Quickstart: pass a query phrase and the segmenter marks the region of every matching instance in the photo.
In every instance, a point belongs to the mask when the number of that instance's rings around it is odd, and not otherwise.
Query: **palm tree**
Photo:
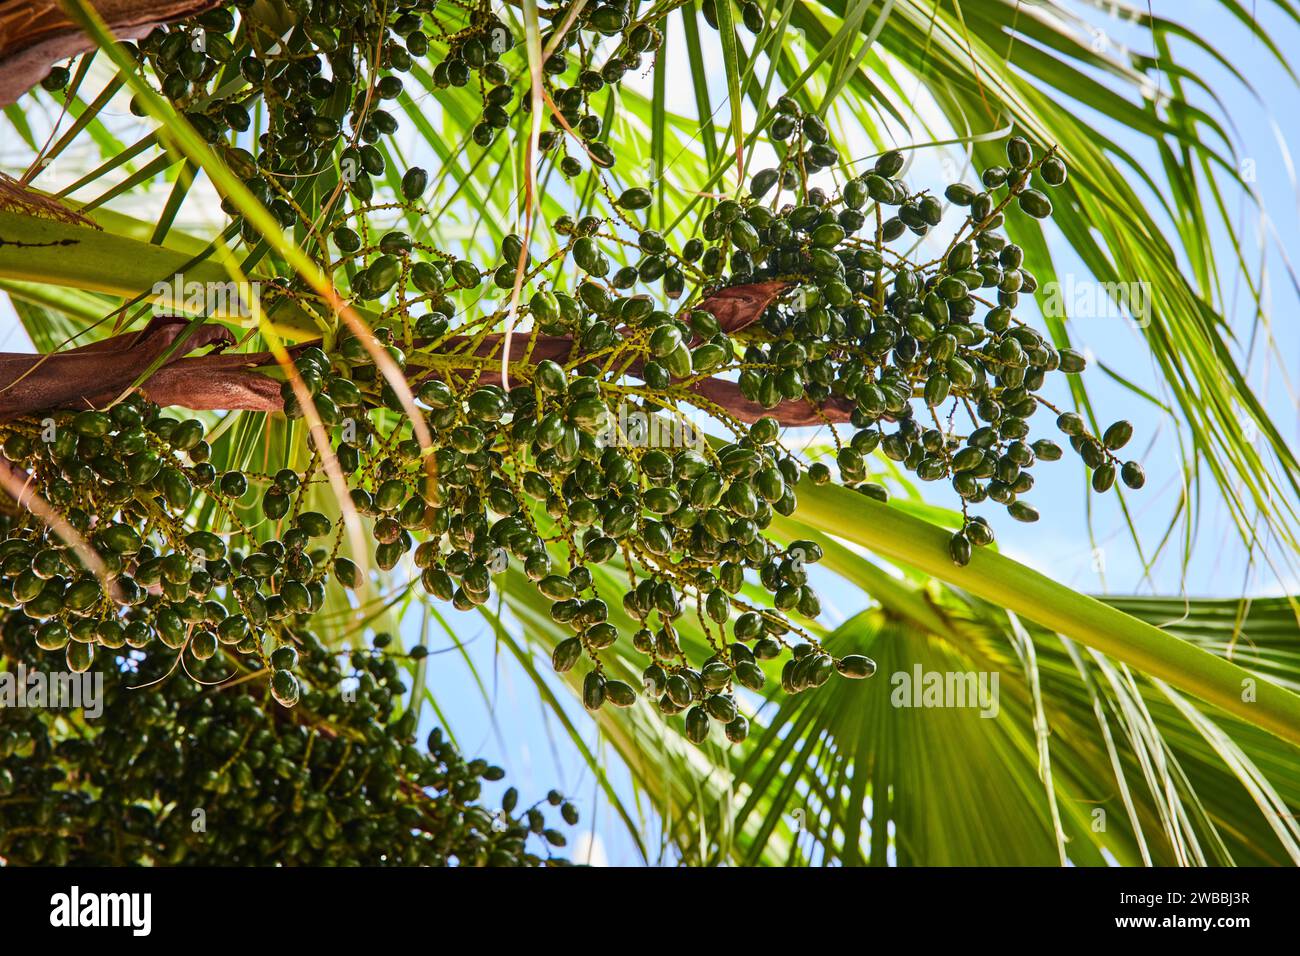
[[[1203,865],[1299,863],[1300,636],[1294,599],[1185,600],[1183,596],[1089,598],[989,548],[956,565],[947,544],[964,517],[893,470],[887,504],[837,485],[800,482],[796,512],[774,517],[768,533],[777,543],[816,542],[828,573],[868,598],[868,607],[836,628],[800,622],[833,655],[870,654],[881,676],[791,696],[776,688],[743,696],[753,725],[745,742],[695,744],[647,704],[582,712],[582,674],[553,675],[548,661],[571,633],[513,563],[493,604],[475,608],[585,761],[644,856],[698,863]],[[676,245],[688,240],[715,199],[735,194],[773,150],[767,132],[778,92],[826,122],[841,150],[836,181],[859,175],[885,150],[900,149],[920,167],[948,156],[957,180],[1003,162],[1009,132],[1054,148],[1070,165],[1049,225],[1009,206],[1006,219],[1041,290],[1075,272],[1115,293],[1136,283],[1151,296],[1139,332],[1158,378],[1154,389],[1112,374],[1174,436],[1167,532],[1151,547],[1122,499],[1126,526],[1148,572],[1165,551],[1191,551],[1202,500],[1222,501],[1242,552],[1291,581],[1296,568],[1300,464],[1249,378],[1255,338],[1272,347],[1268,292],[1232,203],[1254,199],[1233,126],[1216,88],[1188,64],[1224,58],[1195,27],[1120,3],[986,2],[645,0],[619,6],[662,38],[637,80],[600,99],[601,139],[621,162],[606,178],[588,170],[567,182],[538,146],[542,67],[553,37],[533,0],[491,6],[523,44],[505,58],[529,101],[487,145],[478,145],[479,99],[416,58],[391,106],[403,133],[378,139],[380,196],[403,194],[402,171],[419,161],[432,166],[421,207],[372,209],[373,228],[402,227],[417,243],[490,264],[513,232],[522,232],[540,259],[565,241],[554,225],[564,215],[610,212],[620,189],[649,188],[642,220]],[[310,248],[343,188],[335,165],[297,178],[281,197],[297,208],[287,231],[247,188],[222,139],[189,125],[112,36],[114,27],[81,2],[69,5],[66,32],[90,38],[70,69],[5,109],[25,169],[0,194],[0,285],[46,363],[13,365],[0,406],[11,417],[67,402],[71,348],[137,328],[158,278],[180,274],[201,282],[295,277],[295,298],[247,327],[235,359],[187,359],[204,313],[143,356],[137,339],[87,398],[143,387],[152,398],[210,413],[217,470],[249,468],[254,460],[306,464],[306,428],[286,425],[265,375],[285,346],[318,338],[320,310],[293,305],[304,296],[329,306],[338,298]],[[897,706],[894,674],[1000,674],[997,714]],[[397,573],[362,610],[392,622],[427,600]],[[1281,43],[1237,4],[1223,2],[1221,15],[1289,75]],[[323,639],[344,645],[356,639],[355,609],[333,597],[318,625]],[[607,674],[639,687],[645,657],[622,640],[604,658]],[[233,67],[210,86],[243,104],[255,135],[267,119]],[[677,630],[686,657],[702,661],[713,651],[702,617],[684,614]],[[1043,309],[1040,329],[1061,350],[1078,334],[1069,309]],[[309,4],[258,0],[260,22],[292,27]],[[592,569],[605,594],[624,590],[630,569],[617,557]],[[1104,411],[1075,376],[1068,396],[1094,432]],[[418,664],[410,707],[441,713]],[[236,252],[240,230],[210,208],[215,194],[256,236]],[[502,294],[501,332],[521,302],[518,273]],[[583,733],[590,720],[621,767],[616,775]],[[459,625],[430,600],[424,613],[455,643]],[[806,430],[808,458],[835,453],[823,429]],[[1289,29],[1300,19],[1289,0],[1274,0],[1267,13]],[[343,499],[322,490],[313,505],[337,518]],[[609,617],[626,634],[638,625],[617,606]],[[143,120],[114,116],[130,94]],[[750,582],[741,597],[761,605],[763,590]],[[374,323],[378,313],[358,304],[356,321]],[[234,31],[235,45],[268,41]]]

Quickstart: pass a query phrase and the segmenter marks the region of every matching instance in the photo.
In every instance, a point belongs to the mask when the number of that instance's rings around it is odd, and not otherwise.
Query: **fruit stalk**
[[[113,337],[93,344],[39,357],[8,353],[0,354],[0,421],[54,409],[101,407],[111,402],[175,342],[189,320],[174,316],[159,316],[143,330]],[[235,340],[223,325],[201,325],[166,363],[144,382],[141,389],[154,404],[200,410],[283,411],[279,382],[258,370],[276,365],[271,353],[214,354],[185,358],[185,353],[210,345],[221,349]],[[831,399],[821,409],[805,399],[789,400],[770,410],[745,398],[736,383],[720,378],[705,378],[686,387],[741,421],[751,423],[767,414],[786,427],[848,420],[852,404]],[[700,307],[712,312],[723,329],[735,333],[754,323],[787,283],[763,282],[725,288],[706,298]],[[535,363],[543,359],[569,360],[574,343],[570,337],[534,334],[532,346],[526,337],[511,342],[510,363]],[[503,339],[499,333],[480,337],[452,336],[435,354],[467,358],[486,358],[495,355]],[[630,364],[627,373],[635,377],[643,366],[640,361]]]

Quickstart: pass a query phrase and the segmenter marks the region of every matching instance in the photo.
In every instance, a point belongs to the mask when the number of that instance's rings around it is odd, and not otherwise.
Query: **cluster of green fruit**
[[[300,698],[293,666],[311,614],[323,606],[329,570],[336,567],[354,585],[355,567],[336,555],[338,538],[332,519],[300,507],[305,483],[290,469],[254,478],[266,485],[259,513],[283,529],[280,538],[255,534],[244,524],[250,477],[240,471],[216,472],[203,424],[196,419],[177,420],[136,395],[104,412],[91,410],[8,424],[0,434],[5,458],[30,476],[29,487],[65,518],[72,537],[26,510],[0,520],[0,606],[17,609],[32,623],[34,644],[63,655],[70,670],[82,673],[92,666],[96,650],[156,649],[160,643],[188,668],[215,657],[222,648],[271,668],[273,695],[287,707]],[[206,529],[225,525],[232,530],[224,536]],[[98,567],[79,544],[95,552]]]
[[[298,216],[281,180],[333,170],[359,203],[369,203],[387,163],[375,143],[399,129],[398,115],[386,108],[404,93],[403,76],[424,60],[434,61],[429,75],[435,88],[466,88],[476,81],[481,93],[480,117],[470,136],[479,147],[491,146],[498,132],[513,123],[516,110],[531,110],[531,98],[518,96],[517,81],[530,78],[523,57],[512,67],[501,61],[523,39],[485,3],[439,5],[436,0],[401,0],[388,8],[360,0],[304,0],[289,5],[292,18],[289,31],[275,7],[260,7],[251,0],[238,0],[183,22],[154,29],[130,49],[154,72],[160,90],[206,140],[215,145],[252,128],[252,107],[260,100],[266,112],[265,127],[257,136],[257,156],[239,146],[223,145],[228,159],[256,197],[288,228]],[[546,92],[557,111],[538,144],[543,151],[556,154],[559,170],[570,178],[583,170],[583,161],[568,152],[566,133],[582,141],[578,152],[599,168],[613,167],[616,158],[602,138],[602,119],[589,109],[590,96],[641,67],[643,55],[658,50],[663,37],[651,22],[637,18],[629,0],[598,3],[561,3],[538,10],[550,27],[540,36],[546,54],[542,71]],[[401,180],[407,201],[423,194],[428,176],[414,168]],[[60,65],[42,83],[48,91],[65,89],[71,73]],[[597,64],[596,48],[607,37],[619,37],[616,47]],[[243,222],[244,239],[256,244],[257,231]],[[745,24],[753,20],[752,3],[746,5]],[[143,116],[143,105],[133,101],[132,110]]]
[[[519,364],[513,372],[532,386],[507,391],[479,380],[477,358],[445,348],[457,292],[478,287],[487,274],[504,290],[524,252],[520,236],[507,237],[498,264],[413,262],[406,236],[389,234],[363,274],[366,296],[388,296],[403,274],[420,275],[411,299],[393,298],[400,315],[425,302],[434,310],[413,323],[414,332],[444,344],[431,355],[395,349],[396,331],[380,330],[379,341],[425,384],[418,392],[436,436],[434,497],[402,507],[413,527],[427,504],[425,530],[439,537],[457,521],[464,530],[416,550],[428,591],[464,607],[487,600],[493,552],[515,557],[553,606],[552,616],[575,631],[554,653],[561,672],[591,658],[582,696],[589,707],[632,704],[636,690],[604,676],[598,654],[619,639],[585,566],[621,556],[641,577],[623,597],[623,609],[641,624],[631,642],[651,659],[643,680],[666,714],[687,709],[688,735],[702,740],[711,715],[737,740],[746,733],[730,690],[764,684],[759,661],[776,655],[795,626],[786,612],[815,618],[819,607],[804,565],[815,550],[802,541],[798,562],[763,535],[774,514],[791,514],[799,480],[838,481],[878,498],[886,491],[870,479],[868,457],[877,450],[927,481],[948,480],[966,508],[991,499],[1023,522],[1039,517],[1027,500],[1035,462],[1062,457],[1055,441],[1030,438],[1030,418],[1050,403],[1039,394],[1049,372],[1082,372],[1084,356],[1055,346],[1013,314],[1021,296],[1037,288],[1022,251],[1001,232],[1009,204],[1037,219],[1051,214],[1048,190],[1065,182],[1066,168],[1053,150],[1039,156],[1018,136],[1007,144],[1007,164],[983,171],[980,188],[953,183],[941,199],[903,182],[904,155],[891,151],[831,194],[807,184],[808,169],[839,158],[815,152],[826,132],[820,121],[784,97],[774,109],[773,140],[783,145],[781,166],[756,173],[747,200],[718,200],[679,252],[654,229],[636,231],[637,264],[614,268],[620,224],[594,215],[554,223],[568,243],[547,260],[570,258],[582,276],[572,295],[543,285],[527,302],[538,333],[566,336],[577,345],[567,365],[549,359]],[[690,384],[735,371],[742,396],[779,416],[787,402],[846,408],[853,435],[838,443],[834,463],[804,464],[781,449],[776,416],[745,425],[691,393]],[[735,433],[732,443],[675,450],[609,447],[610,426],[630,398],[677,415],[680,403],[704,408]],[[1057,423],[1093,473],[1094,489],[1143,485],[1141,466],[1115,458],[1133,431],[1124,421],[1093,437],[1077,413],[1062,413]],[[779,282],[787,289],[754,323],[727,330],[706,306],[708,289]],[[871,673],[869,661],[834,661],[809,641],[798,641],[781,675],[787,691],[815,685],[837,670],[852,677]],[[699,668],[681,657],[672,623],[692,603],[718,628],[717,653]],[[942,222],[945,201],[968,211],[941,256],[915,263],[890,246],[905,235],[924,236]],[[970,514],[949,547],[958,565],[994,537],[988,521]],[[539,512],[556,522],[570,549],[570,567],[557,574],[536,526]],[[680,295],[688,272],[699,279],[695,295],[674,315],[633,289],[662,282],[666,298]],[[407,447],[409,482],[389,498],[394,510],[417,482],[418,445],[406,433],[384,444]],[[773,610],[753,610],[737,597],[748,573],[770,594]],[[645,206],[643,189],[631,186],[615,203],[624,217]],[[345,339],[341,352],[362,357],[367,351]],[[629,367],[645,387],[624,384]],[[970,419],[963,435],[955,423],[958,412]],[[779,202],[787,188],[798,201]]]
[[[924,236],[941,223],[946,203],[927,191],[913,192],[901,178],[906,161],[899,150],[880,155],[869,172],[848,179],[834,196],[802,187],[810,158],[821,165],[838,157],[813,155],[827,135],[821,121],[785,97],[778,101],[770,131],[783,150],[781,167],[759,171],[751,182],[752,205],[723,200],[706,218],[702,234],[719,244],[704,248],[701,261],[708,274],[721,274],[726,256],[730,283],[784,279],[794,283],[793,290],[762,317],[767,340],[745,348],[740,384],[745,396],[769,409],[788,399],[851,402],[853,434],[835,455],[840,480],[878,497],[884,490],[867,480],[867,455],[878,449],[925,481],[948,479],[966,508],[991,499],[1020,521],[1036,521],[1039,513],[1022,498],[1034,486],[1030,469],[1039,460],[1058,460],[1062,449],[1050,439],[1029,440],[1031,416],[1052,404],[1038,394],[1050,372],[1078,374],[1087,364],[1081,352],[1054,346],[1014,314],[1022,294],[1033,295],[1038,281],[1024,265],[1024,251],[1002,232],[1008,205],[1037,220],[1051,216],[1051,201],[1033,182],[1050,189],[1065,183],[1067,167],[1052,149],[1036,158],[1027,140],[1013,136],[1006,145],[1007,164],[983,170],[980,189],[958,182],[945,188],[944,201],[967,212],[939,258],[917,263],[889,246],[906,235]],[[1146,481],[1140,464],[1115,457],[1133,434],[1129,422],[1114,422],[1100,438],[1090,434],[1081,415],[1058,412],[1057,424],[1090,469],[1095,491],[1110,490],[1118,473],[1128,488],[1139,489]],[[994,535],[985,519],[967,516],[965,527],[951,539],[950,554],[959,565],[968,562],[972,545],[988,545]],[[770,207],[758,203],[778,183],[796,190],[803,202]],[[814,465],[813,481],[830,480],[830,468]],[[970,425],[958,434],[957,413]]]
[[[577,810],[556,792],[532,807],[519,807],[517,790],[509,788],[495,811],[481,803],[483,781],[501,781],[504,771],[480,759],[466,760],[437,728],[428,735],[426,748],[417,747],[415,714],[402,708],[400,671],[379,636],[372,652],[353,651],[348,667],[310,638],[302,647],[303,704],[292,711],[266,706],[259,698],[265,687],[249,681],[217,691],[182,680],[139,689],[162,680],[172,668],[171,656],[158,649],[118,649],[100,658],[93,673],[102,677],[102,715],[90,721],[65,711],[35,707],[0,707],[0,862],[29,865],[560,865],[566,861],[550,854],[567,843],[563,832],[546,811],[553,808],[569,826],[577,822]],[[32,650],[30,622],[11,611],[4,619],[0,655],[10,666],[42,667]],[[228,661],[198,662],[194,676],[211,682],[228,677]]]
[[[377,372],[366,346],[349,337],[340,343],[332,363],[317,347],[303,350],[295,360],[299,378],[325,424],[338,425],[334,453],[352,483],[351,502],[371,523],[377,566],[390,569],[409,551],[425,592],[462,610],[488,602],[493,580],[514,561],[550,605],[552,618],[575,633],[553,652],[555,669],[568,672],[585,656],[593,663],[582,688],[586,707],[631,706],[639,690],[604,675],[600,655],[621,637],[590,569],[620,557],[644,573],[622,597],[622,610],[642,625],[630,639],[651,661],[642,680],[665,714],[686,713],[688,736],[702,742],[709,726],[705,713],[722,723],[730,740],[742,740],[749,728],[731,691],[737,686],[760,690],[766,679],[757,661],[779,657],[785,637],[797,629],[784,612],[816,618],[821,604],[808,582],[808,567],[822,557],[819,546],[804,540],[779,548],[762,534],[776,513],[791,514],[801,467],[775,444],[780,429],[772,418],[762,418],[731,444],[676,449],[649,448],[636,456],[611,441],[613,421],[600,367],[592,363],[569,370],[550,358],[531,366],[531,387],[511,388],[438,379],[425,380],[415,392],[434,441],[423,453],[400,401]],[[821,684],[836,670],[848,677],[869,677],[875,665],[858,655],[834,660],[810,642],[800,642],[787,662],[781,681],[790,692]],[[717,652],[697,670],[682,652],[673,622],[698,602],[718,634]],[[750,609],[739,596],[748,569],[771,596],[775,610]],[[405,354],[382,327],[374,342],[410,376],[421,353]],[[302,414],[291,382],[283,390],[290,417]],[[567,550],[568,564],[558,567],[553,552]],[[730,624],[733,641],[721,639]]]
[[[607,87],[618,87],[626,74],[640,70],[644,55],[658,51],[663,37],[652,20],[635,18],[634,5],[625,0],[581,6],[570,27],[564,29],[576,4],[559,4],[548,13],[553,28],[542,35],[543,51],[550,51],[543,64],[544,92],[556,108],[538,142],[540,151],[554,155],[557,169],[569,179],[584,171],[584,161],[569,152],[566,133],[572,133],[580,142],[580,151],[596,169],[610,169],[618,159],[603,138],[604,122],[591,108],[590,97]],[[618,42],[599,65],[595,59],[603,37],[618,37]],[[521,106],[526,112],[532,108],[531,98],[524,97]],[[568,76],[567,84],[559,82]]]

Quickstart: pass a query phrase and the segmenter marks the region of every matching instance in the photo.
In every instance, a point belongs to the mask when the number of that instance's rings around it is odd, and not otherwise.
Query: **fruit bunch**
[[[1007,141],[1007,165],[984,169],[980,189],[958,181],[945,187],[942,200],[930,191],[913,191],[901,177],[907,160],[901,151],[886,152],[866,172],[847,180],[834,195],[803,186],[809,170],[841,163],[820,119],[786,97],[776,104],[770,135],[784,147],[781,166],[760,171],[751,180],[751,205],[724,199],[704,220],[702,234],[718,244],[703,247],[700,259],[705,272],[735,284],[785,279],[793,289],[763,314],[764,341],[747,346],[739,379],[743,395],[770,410],[791,399],[836,404],[854,430],[846,443],[836,437],[839,480],[879,498],[885,491],[867,479],[866,456],[878,449],[924,481],[949,480],[960,501],[966,524],[951,540],[951,558],[960,565],[968,563],[972,545],[987,545],[994,537],[988,521],[968,514],[968,506],[993,500],[1019,521],[1036,522],[1039,513],[1023,498],[1034,486],[1030,470],[1038,460],[1058,461],[1063,451],[1051,438],[1031,440],[1029,418],[1047,407],[1092,474],[1093,490],[1107,492],[1118,474],[1129,488],[1140,489],[1146,480],[1140,463],[1115,456],[1133,435],[1129,422],[1116,421],[1098,438],[1076,412],[1062,412],[1039,394],[1049,373],[1079,374],[1087,364],[1081,352],[1055,347],[1013,312],[1038,283],[1024,264],[1024,251],[1003,233],[1008,206],[1033,219],[1047,219],[1053,208],[1045,191],[1064,184],[1067,169],[1053,148],[1038,156],[1021,136]],[[939,257],[918,263],[893,246],[907,236],[922,237],[940,225],[949,206],[967,212]],[[803,200],[776,208],[758,203],[778,182]],[[831,479],[830,467],[815,464],[809,474],[818,483]]]
[[[554,224],[566,241],[548,261],[571,261],[580,278],[571,293],[539,282],[527,305],[535,326],[508,392],[486,374],[481,338],[449,323],[462,313],[457,298],[492,275],[502,290],[512,282],[523,239],[508,236],[497,265],[420,258],[408,236],[388,234],[360,277],[364,299],[378,298],[403,327],[379,326],[371,346],[344,336],[332,358],[315,351],[298,365],[330,422],[356,404],[396,412],[403,407],[369,359],[378,345],[409,377],[435,439],[425,458],[405,419],[369,446],[396,449],[353,502],[384,525],[382,566],[411,548],[428,593],[466,608],[487,600],[493,571],[515,558],[573,635],[555,650],[554,665],[563,672],[591,659],[582,689],[587,707],[632,704],[635,689],[604,677],[599,654],[620,639],[587,568],[616,558],[638,572],[621,602],[625,612],[643,625],[630,636],[633,647],[650,658],[642,680],[668,715],[687,709],[688,736],[704,740],[710,715],[736,740],[746,736],[733,691],[764,686],[761,662],[790,651],[780,677],[787,692],[818,685],[834,672],[867,677],[873,668],[865,659],[832,660],[790,617],[816,618],[820,607],[806,570],[821,554],[812,541],[779,546],[763,534],[775,514],[792,514],[799,481],[838,481],[875,498],[887,495],[869,472],[869,455],[878,450],[926,481],[947,480],[966,509],[991,500],[1022,522],[1038,519],[1026,500],[1036,462],[1062,457],[1051,438],[1030,438],[1030,418],[1051,404],[1039,394],[1048,374],[1082,372],[1085,359],[1072,349],[1057,349],[1013,312],[1037,280],[1023,265],[1023,251],[1001,232],[1008,205],[1038,219],[1051,213],[1045,189],[1062,184],[1066,169],[1053,150],[1036,157],[1023,138],[1007,143],[1008,165],[984,171],[981,190],[958,182],[943,191],[946,202],[968,211],[940,257],[915,263],[893,247],[905,235],[922,236],[941,224],[945,201],[904,183],[902,153],[889,152],[832,194],[804,185],[809,168],[841,161],[823,142],[821,122],[785,98],[776,104],[772,137],[785,146],[781,166],[755,173],[748,198],[717,201],[701,222],[701,234],[676,251],[660,233],[622,220],[640,201],[619,201],[614,220],[591,216]],[[732,438],[685,448],[628,447],[615,424],[630,403],[671,418],[690,405],[712,414]],[[1115,458],[1133,430],[1122,421],[1095,438],[1075,412],[1056,419],[1092,472],[1094,489],[1108,490],[1118,470],[1131,488],[1144,483],[1140,465]],[[837,448],[833,463],[804,461],[781,446],[781,425],[794,408],[832,426]],[[693,606],[702,612],[717,652],[704,663],[682,658],[673,622]],[[958,565],[994,537],[987,519],[970,515],[949,546]],[[669,270],[697,275],[696,291],[675,313],[662,308],[642,288],[662,283],[665,300],[675,293]],[[696,389],[734,372],[743,420]],[[723,294],[756,288],[780,289],[765,307],[737,316]],[[640,262],[614,270],[610,256],[631,228]],[[771,608],[752,607],[739,596],[748,579],[769,593]],[[345,443],[338,450],[349,471],[367,457]],[[569,554],[560,568],[548,546],[559,543]],[[535,357],[562,342],[563,359]],[[298,413],[286,383],[286,406]],[[800,201],[780,202],[787,189]]]
[[[291,468],[255,478],[266,485],[259,517],[279,522],[281,537],[259,535],[247,526],[242,502],[250,489],[249,476],[239,471],[216,472],[202,422],[195,419],[178,420],[136,395],[106,411],[90,410],[7,424],[0,432],[0,446],[9,465],[25,472],[27,488],[64,518],[66,529],[57,528],[30,511],[20,510],[0,521],[6,536],[0,543],[0,604],[32,622],[34,643],[44,650],[63,654],[72,672],[84,672],[92,665],[97,647],[112,651],[166,647],[186,666],[212,659],[222,647],[272,669],[271,689],[279,703],[292,707],[300,693],[292,665],[310,615],[321,607],[338,537],[332,519],[301,507],[305,485]]]
[[[435,439],[424,453],[400,402],[369,360],[367,349],[345,338],[336,361],[325,367],[321,350],[307,349],[296,360],[298,372],[324,422],[346,420],[350,441],[340,432],[333,451],[352,484],[351,503],[373,529],[376,565],[387,570],[408,553],[426,593],[463,610],[488,602],[493,579],[514,561],[551,606],[551,617],[574,632],[553,653],[556,670],[569,671],[585,657],[593,664],[584,679],[583,701],[591,709],[634,704],[637,689],[604,676],[600,654],[621,639],[591,569],[616,559],[641,572],[621,599],[622,610],[642,625],[630,636],[633,648],[651,659],[643,678],[667,715],[687,710],[688,736],[703,741],[712,715],[733,741],[745,738],[748,728],[731,691],[737,685],[760,690],[766,679],[757,661],[780,657],[788,635],[803,633],[783,612],[815,618],[821,606],[806,580],[822,550],[809,540],[778,547],[762,533],[775,513],[792,513],[801,466],[777,445],[778,425],[763,416],[734,441],[692,448],[630,450],[617,444],[602,369],[582,364],[570,371],[550,358],[533,365],[531,388],[431,379],[417,386],[416,399]],[[809,639],[798,641],[782,680],[790,691],[821,684],[835,671],[856,679],[873,673],[871,661],[856,655],[834,660]],[[697,671],[682,653],[674,623],[694,605],[706,615],[717,652]],[[376,338],[391,359],[417,379],[418,350],[408,356],[392,343],[393,331],[380,327]],[[750,606],[738,595],[750,570],[774,599],[774,610]],[[285,403],[290,416],[302,414],[288,382]]]
[[[159,90],[209,143],[222,146],[232,167],[246,177],[246,185],[288,228],[299,215],[284,184],[288,177],[334,174],[360,203],[370,202],[387,163],[375,143],[400,128],[393,105],[406,91],[402,74],[426,70],[436,88],[479,88],[479,120],[472,128],[471,141],[486,148],[514,121],[514,110],[531,110],[531,101],[518,95],[519,79],[528,80],[527,63],[507,65],[502,59],[522,42],[519,28],[495,14],[488,3],[440,4],[435,0],[405,0],[379,7],[365,0],[295,0],[280,7],[240,0],[178,24],[157,27],[130,49],[151,72]],[[561,3],[538,11],[550,27],[542,33],[544,88],[557,109],[539,143],[569,178],[584,170],[581,154],[601,169],[613,166],[616,158],[602,138],[603,120],[590,109],[590,97],[641,67],[644,54],[656,52],[663,38],[651,19],[637,19],[628,0],[599,3]],[[258,105],[266,111],[266,128],[257,135],[257,155],[224,142],[225,137],[249,132]],[[419,168],[407,171],[401,182],[408,201],[422,195],[428,175]],[[72,75],[66,66],[56,66],[41,84],[52,93],[65,89]],[[596,63],[595,42],[612,37],[618,40]],[[566,131],[580,140],[577,156],[568,151]],[[244,239],[256,244],[256,232],[245,224]],[[131,110],[143,117],[145,107],[136,99]]]
[[[438,728],[428,734],[426,748],[417,746],[415,712],[402,709],[400,668],[380,635],[372,647],[340,658],[311,639],[301,647],[302,703],[292,711],[264,705],[265,685],[245,681],[216,693],[187,680],[159,683],[174,664],[163,648],[119,648],[101,654],[88,676],[102,677],[102,715],[92,720],[47,707],[0,707],[0,859],[10,864],[81,865],[560,865],[566,861],[550,854],[567,842],[553,811],[571,826],[578,812],[556,792],[534,806],[519,807],[517,790],[507,789],[498,810],[481,803],[482,782],[502,780],[503,771],[482,760],[465,760]],[[40,669],[43,661],[33,653],[30,622],[11,611],[4,619],[0,653],[7,662]],[[211,683],[229,677],[228,664],[214,659],[194,664],[195,677]]]

